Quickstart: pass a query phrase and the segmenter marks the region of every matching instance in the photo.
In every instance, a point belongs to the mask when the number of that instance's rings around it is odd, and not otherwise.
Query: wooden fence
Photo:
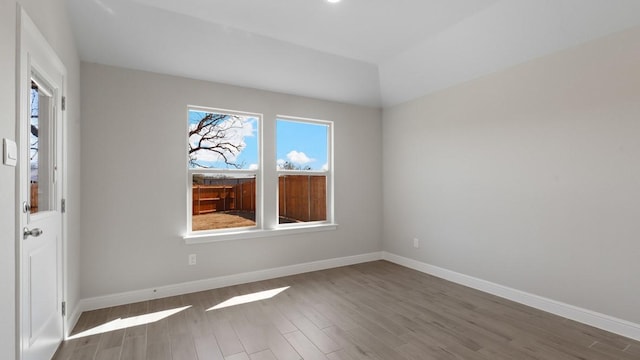
[[[326,220],[326,176],[314,175],[287,175],[279,177],[279,216],[289,219],[299,221],[321,221]]]
[[[250,181],[234,185],[193,185],[192,202],[192,214],[195,215],[209,213],[219,211],[229,211],[233,210],[242,211],[255,211],[255,180]]]
[[[279,178],[279,216],[290,220],[306,222],[326,220],[326,176],[316,175],[284,175]],[[193,185],[192,202],[192,215],[211,213],[218,211],[255,211],[256,201],[256,196],[255,192],[256,186],[255,180],[250,180],[238,184],[230,185]]]
[[[38,183],[36,182],[31,182],[30,187],[30,213],[37,213],[38,211],[38,198],[39,200],[38,191]]]

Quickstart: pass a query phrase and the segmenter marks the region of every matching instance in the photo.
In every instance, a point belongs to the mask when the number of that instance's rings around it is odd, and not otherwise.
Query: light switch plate
[[[18,157],[17,146],[15,142],[9,139],[3,138],[3,164],[10,166],[16,166]]]

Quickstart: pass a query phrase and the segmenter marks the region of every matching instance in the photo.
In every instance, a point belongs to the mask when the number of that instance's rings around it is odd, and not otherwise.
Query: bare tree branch
[[[217,154],[223,160],[226,165],[236,168],[242,168],[244,164],[235,162],[232,159],[243,150],[243,143],[232,143],[230,140],[235,131],[242,130],[244,126],[242,118],[238,116],[232,115],[210,113],[206,113],[189,132],[189,164],[194,167],[207,168],[211,167],[198,160],[196,152],[207,151]],[[197,138],[197,140],[191,138],[193,137]]]

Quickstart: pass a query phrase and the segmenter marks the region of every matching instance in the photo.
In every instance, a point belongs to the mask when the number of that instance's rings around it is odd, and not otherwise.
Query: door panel
[[[19,164],[19,204],[23,204],[19,210],[20,227],[21,231],[17,236],[20,268],[20,356],[22,360],[50,359],[63,339],[64,333],[64,324],[61,306],[63,298],[62,235],[62,215],[60,202],[63,195],[62,147],[64,119],[61,105],[66,71],[62,63],[25,12],[20,12],[20,39],[18,96],[20,100],[18,123],[20,151]]]
[[[57,306],[56,285],[57,281],[55,272],[49,271],[56,268],[56,240],[49,237],[54,236],[49,232],[32,241],[40,244],[33,244],[33,250],[29,252],[28,258],[29,267],[27,276],[31,295],[29,299],[30,323],[28,324],[30,337],[29,341],[32,345],[37,341],[38,337],[44,333],[51,322],[55,322],[58,315]],[[44,226],[49,230],[50,226]]]

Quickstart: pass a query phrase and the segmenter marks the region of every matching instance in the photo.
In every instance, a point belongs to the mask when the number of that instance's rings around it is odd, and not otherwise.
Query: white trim
[[[275,122],[276,129],[275,132],[275,141],[274,143],[277,149],[278,137],[277,125],[279,121],[298,122],[296,123],[318,125],[327,127],[327,170],[297,171],[284,170],[278,169],[276,163],[276,175],[278,184],[280,175],[317,175],[326,177],[326,222],[331,223],[335,223],[335,207],[334,188],[335,184],[334,153],[334,122],[329,120],[323,120],[284,115],[276,115]],[[276,204],[276,214],[279,214],[279,200]],[[277,155],[276,160],[277,163]]]
[[[540,296],[515,289],[453,271],[401,256],[387,252],[382,252],[383,259],[397,264],[456,283],[466,286],[513,301],[553,314],[636,340],[640,340],[640,324],[633,323],[625,320]]]
[[[259,238],[283,236],[305,233],[336,230],[339,224],[318,223],[302,224],[293,224],[289,227],[279,227],[275,229],[259,229],[253,228],[238,230],[226,231],[222,233],[212,233],[194,234],[182,236],[186,244],[199,244],[216,242],[233,240]]]
[[[324,120],[320,119],[310,118],[294,116],[279,114],[276,115],[276,120],[282,120],[301,123],[303,124],[306,123],[313,123],[317,125],[333,126],[333,121],[329,120]]]
[[[217,277],[152,288],[83,299],[79,303],[73,314],[72,319],[81,312],[160,298],[185,294],[213,289],[245,283],[270,279],[309,272],[344,266],[379,260],[383,257],[379,251],[365,254],[316,261],[237,274]]]
[[[68,308],[67,311],[67,316],[65,320],[65,331],[64,336],[65,340],[70,336],[71,332],[78,322],[79,319],[83,311],[81,307],[79,302],[75,307],[73,310],[70,314]]]

